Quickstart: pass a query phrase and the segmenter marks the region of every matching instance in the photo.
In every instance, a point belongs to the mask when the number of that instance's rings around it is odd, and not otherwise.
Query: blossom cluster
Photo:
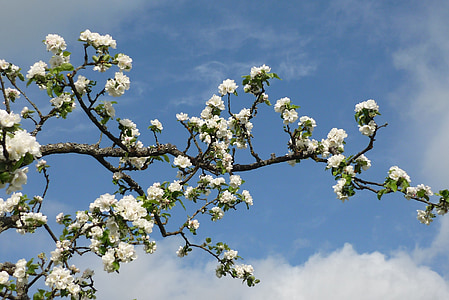
[[[139,130],[134,122],[129,119],[120,119],[119,121],[120,137],[122,142],[125,146],[137,149],[141,149],[145,147],[142,142],[136,139],[140,136]],[[142,169],[145,165],[147,161],[148,157],[122,157],[120,160],[121,163],[128,163],[138,169]],[[112,110],[108,113],[112,114]]]
[[[30,163],[41,156],[40,145],[32,135],[19,127],[21,119],[19,115],[12,112],[9,113],[4,110],[0,110],[0,129],[4,132],[8,132],[8,134],[3,134],[4,139],[0,148],[0,161],[13,164],[18,161],[24,159],[23,164],[25,165]],[[25,184],[27,180],[26,174],[28,170],[27,166],[20,169],[12,168],[12,170],[9,177],[3,176],[0,184],[0,188],[4,187],[9,183],[7,194],[21,189],[23,184]],[[8,166],[7,169],[1,171],[8,171]]]
[[[104,268],[107,272],[112,272],[118,270],[120,263],[127,263],[137,258],[137,256],[128,234],[132,235],[135,242],[144,245],[147,252],[151,253],[155,251],[156,247],[155,243],[149,240],[149,234],[153,231],[154,222],[151,215],[143,206],[143,201],[138,199],[131,195],[125,195],[119,200],[113,195],[106,193],[97,198],[89,207],[89,211],[77,211],[75,220],[71,220],[69,216],[64,216],[62,213],[57,216],[57,222],[66,225],[68,234],[72,234],[76,232],[90,238],[90,250],[102,257]],[[71,246],[71,242],[67,239],[56,242],[56,249],[52,253],[51,259],[57,265],[64,263],[72,254],[68,251]]]
[[[44,215],[40,212],[34,213],[36,212],[24,212],[20,213],[20,219],[16,222],[17,230],[20,234],[25,234],[25,232],[34,232],[35,228],[39,226],[41,226],[47,223],[47,216]]]
[[[93,46],[100,54],[104,53],[109,47],[115,49],[117,44],[115,40],[108,34],[104,35],[100,35],[99,33],[92,32],[88,29],[80,33],[80,35],[79,40],[88,43],[88,44]]]
[[[54,55],[49,62],[51,68],[59,67],[70,62],[70,53],[66,51],[67,45],[64,39],[60,36],[56,34],[48,34],[44,41],[45,46],[46,44],[47,51],[51,51]]]
[[[398,183],[401,184],[401,182],[405,182],[410,183],[410,181],[411,181],[409,176],[405,171],[401,169],[397,166],[391,166],[388,172],[389,175],[387,176],[394,181],[400,182]]]
[[[284,121],[282,122],[286,125],[295,122],[298,118],[298,114],[296,111],[297,106],[291,104],[291,102],[290,98],[286,97],[279,99],[274,106],[275,113],[276,112],[281,113],[281,117]]]
[[[55,266],[52,270],[50,274],[46,277],[45,284],[53,289],[62,290],[66,290],[73,296],[77,296],[80,291],[80,286],[76,283],[74,278],[71,274],[71,271],[65,268],[60,266]]]
[[[235,81],[230,79],[226,79],[219,85],[218,90],[219,88],[219,93],[223,96],[227,94],[232,94],[236,92],[236,90],[238,87],[235,82]]]
[[[130,87],[130,82],[129,77],[125,75],[121,72],[116,72],[114,78],[112,79],[108,79],[105,85],[105,89],[107,93],[111,96],[116,97],[122,96],[126,89],[127,91]]]
[[[0,71],[1,73],[6,75],[10,78],[14,80],[17,77],[23,78],[23,76],[20,72],[20,68],[17,66],[8,62],[3,59],[0,59]]]
[[[17,283],[20,284],[24,284],[26,283],[28,279],[28,275],[26,271],[27,267],[27,261],[24,259],[20,259],[16,262],[15,267],[15,269],[13,275],[17,280]]]
[[[368,136],[372,136],[377,129],[377,125],[374,120],[375,115],[380,115],[379,111],[379,107],[373,98],[359,103],[355,105],[355,117],[358,123],[359,131],[364,135]]]

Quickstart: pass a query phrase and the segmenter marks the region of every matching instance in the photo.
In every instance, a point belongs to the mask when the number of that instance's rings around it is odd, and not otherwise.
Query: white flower
[[[218,187],[222,185],[223,184],[225,184],[225,179],[222,177],[218,177],[211,180],[211,186],[215,188],[216,187]]]
[[[206,105],[218,108],[218,109],[223,110],[225,109],[224,103],[222,99],[218,96],[214,94],[206,103]]]
[[[176,117],[178,121],[184,121],[188,120],[188,114],[182,113],[178,113],[180,114],[176,114]]]
[[[13,177],[13,178],[10,183],[10,184],[6,190],[6,193],[10,194],[11,193],[22,189],[22,185],[23,185],[27,183],[27,179],[28,167],[24,167],[26,168],[18,169],[12,173]]]
[[[298,113],[293,109],[289,109],[291,110],[284,110],[282,114],[282,117],[284,121],[283,123],[286,125],[290,123],[291,123],[295,122],[298,118]]]
[[[224,211],[219,207],[213,207],[210,211],[212,215],[212,220],[215,221],[216,221],[223,218],[224,214]]]
[[[147,195],[148,199],[153,200],[161,200],[164,194],[164,191],[161,187],[160,189],[160,184],[161,183],[157,182],[147,189]]]
[[[152,120],[150,121],[153,126],[156,126],[157,129],[162,131],[163,129],[162,123],[157,119]]]
[[[243,200],[249,205],[253,205],[253,199],[249,192],[250,191],[244,190],[242,192]]]
[[[108,251],[102,256],[102,260],[104,268],[104,270],[110,273],[115,271],[113,264],[115,261],[115,253],[114,249],[108,249]]]
[[[145,219],[142,218],[135,221],[133,221],[133,225],[138,227],[144,229],[144,231],[148,234],[152,233],[154,225],[154,221],[149,221]]]
[[[9,280],[9,274],[5,271],[1,271],[0,274],[0,285],[7,285],[7,284]]]
[[[26,266],[27,262],[25,259],[21,259],[17,261],[14,273],[13,272],[13,277],[17,278],[19,280],[17,281],[23,282],[26,280],[27,276],[26,271]]]
[[[100,212],[104,212],[109,211],[111,206],[117,202],[116,198],[115,200],[115,195],[111,195],[108,193],[102,195],[98,198],[92,203],[90,204],[89,209],[92,213],[97,207],[100,211]]]
[[[236,199],[235,195],[231,194],[230,192],[226,190],[220,195],[219,200],[222,203],[228,204],[232,204],[235,200]]]
[[[146,209],[142,207],[142,203],[141,201],[137,201],[132,195],[126,195],[128,196],[124,196],[121,200],[116,203],[115,207],[115,211],[121,215],[125,220],[132,221],[136,221],[141,218],[147,215],[147,213]]]
[[[403,170],[396,166],[394,166],[389,169],[389,178],[396,181],[400,179],[400,178],[404,178],[406,181],[410,183],[410,178],[407,173]]]
[[[359,112],[363,109],[373,110],[374,111],[378,111],[379,109],[379,107],[375,101],[371,99],[369,100],[356,104],[355,108],[355,112]]]
[[[55,55],[49,60],[50,68],[55,68],[60,66],[65,63],[69,63],[70,62],[70,58],[69,54],[68,56],[59,55]]]
[[[117,65],[120,69],[120,71],[130,71],[132,67],[132,59],[127,55],[121,53],[119,54],[118,54],[116,59],[115,60],[117,63]]]
[[[16,114],[12,113],[14,112],[8,113],[7,111],[3,110],[0,109],[0,126],[4,128],[8,128],[12,127],[17,124],[20,124],[21,119],[20,115]]]
[[[343,202],[348,199],[348,196],[344,194],[343,193],[343,189],[346,183],[346,179],[342,178],[338,180],[336,185],[333,186],[334,192],[335,193],[337,194],[337,198],[341,200]]]
[[[430,212],[421,210],[417,210],[417,218],[420,222],[424,224],[429,225],[433,220],[430,214]]]
[[[126,263],[136,259],[137,258],[137,254],[136,253],[133,245],[124,242],[120,242],[118,247],[115,251],[117,258],[121,261]]]
[[[111,101],[104,101],[104,109],[106,113],[109,117],[114,118],[115,116],[115,110],[113,106]]]
[[[361,167],[364,171],[368,170],[371,166],[371,162],[366,156],[362,154],[356,160],[356,162],[360,163]]]
[[[272,69],[268,66],[266,66],[265,64],[259,67],[255,67],[255,66],[251,68],[250,76],[252,79],[261,74],[270,72],[271,70]]]
[[[254,271],[253,267],[250,265],[239,265],[234,268],[237,274],[237,277],[240,278],[244,278],[246,274],[247,275],[252,275]]]
[[[77,92],[82,95],[86,92],[86,89],[88,85],[90,82],[85,76],[79,75],[78,74],[77,80],[74,84]]]
[[[377,127],[377,126],[374,120],[371,120],[367,125],[359,126],[359,130],[362,134],[366,136],[370,136],[373,135]]]
[[[38,61],[40,62],[36,62],[33,66],[31,66],[29,71],[27,73],[26,77],[27,79],[31,79],[35,77],[36,76],[45,76],[45,69],[47,68],[47,64],[45,62],[41,61]]]
[[[198,229],[200,224],[198,220],[194,219],[196,220],[189,220],[188,223],[188,228],[190,229],[194,229],[194,230]]]
[[[13,101],[18,98],[20,97],[20,92],[18,90],[11,88],[7,88],[4,90],[7,97]]]
[[[50,102],[55,108],[59,108],[65,103],[70,103],[74,100],[70,97],[72,96],[68,93],[64,93],[59,96],[51,99]]]
[[[285,109],[286,105],[290,103],[290,98],[286,97],[279,99],[274,106],[274,108],[275,112],[282,113]]]
[[[21,111],[21,116],[23,117],[28,114],[29,110],[29,109],[26,105]]]
[[[230,178],[230,186],[236,188],[237,188],[242,184],[242,180],[240,176],[238,175],[231,175]]]
[[[330,132],[328,133],[327,138],[328,147],[331,148],[331,147],[342,148],[343,146],[344,139],[348,136],[344,130],[342,129],[332,128]]]
[[[224,258],[224,259],[228,260],[232,260],[236,258],[238,254],[238,251],[233,250],[229,250],[227,251],[223,254]]]
[[[0,70],[7,70],[9,67],[10,65],[11,64],[3,59],[0,59]]]
[[[112,37],[108,34],[103,36],[97,33],[93,33],[88,30],[86,30],[80,34],[80,39],[81,41],[85,41],[89,43],[98,50],[99,47],[110,47],[115,49],[116,47],[116,41],[112,39]]]
[[[171,193],[172,191],[172,193],[177,191],[181,191],[182,187],[180,183],[181,181],[179,180],[177,180],[171,183],[170,184],[168,188]]]
[[[130,87],[130,82],[129,77],[128,77],[121,72],[116,72],[115,75],[114,79],[108,79],[105,85],[105,90],[107,91],[109,95],[114,97],[118,97],[124,94],[125,90],[128,90]]]
[[[187,255],[188,254],[187,249],[186,247],[180,246],[178,250],[177,249],[176,253],[178,257],[183,257]]]
[[[299,126],[303,126],[307,128],[311,133],[316,126],[316,121],[312,118],[307,116],[303,116],[299,118],[300,122],[298,124]]]
[[[46,46],[47,51],[50,51],[55,54],[58,54],[65,50],[67,45],[62,37],[56,34],[48,34],[44,42]]]
[[[340,164],[345,158],[345,156],[341,154],[337,154],[339,155],[334,155],[328,158],[327,163],[327,168],[338,168]]]
[[[235,81],[230,79],[226,79],[219,85],[218,89],[220,94],[223,96],[229,93],[230,94],[234,93],[238,86],[236,85]]]
[[[175,166],[179,166],[181,168],[186,168],[192,166],[192,164],[189,158],[185,156],[180,155],[174,159],[174,164]]]
[[[59,213],[56,217],[56,221],[58,224],[62,224],[62,221],[64,217],[64,213],[63,212]]]

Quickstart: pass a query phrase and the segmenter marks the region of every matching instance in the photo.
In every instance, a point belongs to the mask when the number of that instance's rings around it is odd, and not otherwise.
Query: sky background
[[[355,103],[374,98],[380,106],[381,116],[377,118],[378,124],[389,123],[387,127],[379,131],[374,150],[367,154],[373,165],[364,175],[366,179],[382,182],[391,166],[397,165],[408,172],[414,186],[423,183],[431,186],[434,192],[448,187],[449,73],[449,1],[362,1],[348,0],[326,1],[153,1],[149,0],[121,1],[17,1],[2,1],[2,21],[9,26],[0,26],[0,57],[21,67],[24,73],[38,60],[48,61],[51,56],[41,42],[48,33],[55,33],[65,37],[74,64],[81,62],[82,44],[76,40],[84,29],[110,35],[117,40],[117,51],[132,56],[131,89],[117,100],[117,117],[131,119],[137,123],[146,144],[154,144],[151,134],[143,134],[150,120],[157,118],[165,125],[159,142],[169,142],[184,147],[186,135],[174,115],[181,112],[197,116],[223,79],[236,79],[239,96],[233,102],[233,110],[250,105],[252,99],[242,91],[241,76],[248,74],[252,66],[268,65],[284,80],[273,82],[267,92],[273,105],[278,98],[289,97],[300,107],[298,114],[313,117],[317,123],[313,138],[321,141],[332,127],[344,128],[348,134],[345,155],[356,153],[366,146],[368,139],[360,134],[353,117]],[[174,253],[182,242],[175,237],[163,241],[155,230],[153,237],[158,243],[158,251],[152,255],[140,254],[137,261],[123,266],[119,275],[103,273],[100,260],[92,256],[77,262],[81,267],[97,267],[98,299],[146,299],[150,297],[168,299],[375,299],[447,299],[449,295],[449,218],[440,218],[428,227],[416,221],[416,210],[425,206],[407,200],[399,195],[387,195],[379,202],[374,194],[361,192],[343,204],[333,193],[334,179],[324,165],[305,161],[292,168],[288,164],[272,166],[241,175],[254,199],[254,207],[229,213],[216,224],[202,217],[196,242],[210,235],[217,241],[225,241],[245,259],[243,263],[252,264],[262,282],[256,288],[248,288],[238,280],[215,278],[215,262],[204,253],[196,251],[182,260]],[[101,194],[115,191],[109,174],[87,157],[72,155],[48,157],[51,184],[44,209],[52,221],[59,212],[72,213],[84,209]],[[254,144],[259,154],[266,159],[272,153],[285,155],[288,138],[282,130],[282,121],[272,107],[262,107],[254,123]],[[41,144],[69,141],[95,143],[99,135],[76,110],[67,120],[52,120],[38,138]],[[0,256],[2,261],[33,257],[43,249],[49,252],[55,248],[44,234],[20,236],[14,231],[2,233]],[[173,171],[157,168],[137,178],[145,189],[157,181],[172,180]],[[42,193],[43,178],[30,174],[28,183],[23,192],[31,196]],[[50,107],[48,96],[31,87],[29,93],[39,105]],[[18,100],[15,111],[19,112],[24,104]],[[177,209],[175,213],[182,217],[186,213]]]

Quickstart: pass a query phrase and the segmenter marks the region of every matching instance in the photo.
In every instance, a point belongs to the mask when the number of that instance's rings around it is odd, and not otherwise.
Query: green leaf
[[[73,65],[69,63],[63,63],[60,67],[59,65],[59,69],[62,71],[73,71],[74,69]]]

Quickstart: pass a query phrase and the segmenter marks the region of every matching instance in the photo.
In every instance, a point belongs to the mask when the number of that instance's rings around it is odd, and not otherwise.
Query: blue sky
[[[398,165],[409,173],[413,186],[424,182],[436,190],[447,188],[449,110],[449,41],[449,4],[445,1],[361,1],[349,0],[327,1],[126,1],[84,1],[68,2],[44,0],[40,1],[12,1],[2,4],[4,22],[11,25],[0,27],[0,57],[21,66],[24,72],[36,61],[51,58],[41,42],[49,32],[64,36],[72,55],[72,62],[80,61],[81,45],[77,40],[80,32],[86,29],[103,34],[110,33],[117,42],[117,51],[132,56],[131,89],[117,101],[117,115],[122,118],[131,118],[143,132],[151,119],[158,118],[165,127],[159,141],[183,145],[186,134],[176,121],[175,114],[181,112],[198,115],[221,81],[228,78],[235,79],[239,86],[239,96],[232,102],[235,109],[250,104],[250,98],[242,92],[241,75],[249,74],[251,66],[268,65],[284,80],[274,82],[267,91],[273,104],[278,98],[289,97],[299,106],[298,115],[308,115],[318,122],[313,136],[320,141],[332,127],[344,128],[349,135],[345,153],[349,155],[363,148],[369,140],[359,133],[353,115],[355,103],[372,98],[376,100],[382,113],[377,122],[390,124],[379,132],[374,150],[367,154],[373,165],[364,175],[369,179],[383,181],[390,166]],[[263,283],[249,290],[237,280],[216,279],[214,273],[215,263],[206,254],[197,252],[181,260],[174,254],[181,242],[177,239],[162,240],[156,231],[153,236],[159,243],[158,252],[150,256],[140,255],[138,261],[125,266],[119,276],[101,272],[101,262],[92,257],[85,266],[98,266],[99,299],[146,299],[148,293],[168,299],[206,298],[227,299],[330,299],[421,299],[425,296],[434,299],[446,299],[449,295],[448,273],[449,218],[442,218],[427,227],[416,220],[416,210],[424,207],[397,195],[390,195],[378,201],[373,194],[361,192],[344,204],[336,198],[331,186],[335,183],[330,173],[321,165],[305,161],[293,168],[284,164],[241,175],[254,199],[254,207],[230,213],[217,224],[201,218],[197,240],[209,236],[225,241],[252,265]],[[114,191],[109,174],[96,166],[90,158],[74,155],[49,157],[51,184],[45,209],[51,220],[60,210],[68,213],[84,209],[101,194]],[[272,107],[263,107],[254,123],[254,144],[262,156],[286,153],[287,136],[282,132],[282,121]],[[80,113],[75,112],[66,120],[55,120],[51,124],[54,128],[37,136],[41,144],[68,141],[96,143],[98,137]],[[1,237],[15,242],[0,249],[1,260],[13,260],[35,254],[30,248],[35,243],[47,250],[53,250],[50,240],[42,235],[20,237],[14,232],[8,232]],[[172,180],[172,172],[158,169],[138,178],[145,188],[157,181]],[[41,193],[42,178],[32,175],[23,192],[29,195]],[[46,94],[31,89],[30,93],[42,105],[50,106]],[[154,143],[150,134],[143,138],[148,145]],[[175,211],[183,216],[183,209]]]

